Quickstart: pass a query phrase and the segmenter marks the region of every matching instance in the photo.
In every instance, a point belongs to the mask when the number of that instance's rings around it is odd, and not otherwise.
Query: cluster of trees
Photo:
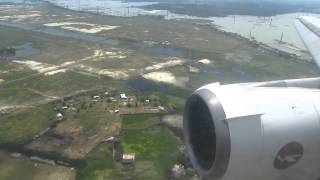
[[[14,56],[16,55],[16,50],[14,48],[8,47],[10,48],[7,47],[5,48],[0,48],[0,57],[4,58]]]

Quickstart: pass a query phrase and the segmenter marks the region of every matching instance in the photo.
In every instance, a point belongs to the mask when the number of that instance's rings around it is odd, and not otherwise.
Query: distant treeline
[[[292,4],[277,2],[279,3],[269,2],[265,2],[261,1],[259,2],[218,2],[206,4],[192,4],[188,3],[182,4],[163,3],[151,5],[144,6],[143,9],[150,10],[155,10],[153,9],[162,10],[168,10],[171,12],[175,13],[201,17],[208,17],[213,16],[218,17],[222,17],[230,15],[241,15],[264,16],[272,16],[281,14],[301,12],[314,13],[320,13],[320,3],[306,3]]]
[[[0,57],[9,57],[17,55],[16,54],[16,50],[15,49],[10,47],[5,47],[7,48],[0,48]]]

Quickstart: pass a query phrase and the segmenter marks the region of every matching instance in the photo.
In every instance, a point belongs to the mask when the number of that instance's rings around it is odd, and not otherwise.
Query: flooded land
[[[261,2],[257,3],[247,2],[211,2],[199,2],[195,5],[193,1],[187,1],[183,3],[179,2],[157,1],[149,2],[133,0],[131,1],[109,1],[111,0],[102,1],[96,0],[88,2],[77,1],[77,0],[72,1],[58,0],[58,1],[48,0],[58,6],[77,11],[84,11],[99,14],[126,17],[131,17],[145,15],[158,16],[162,16],[166,19],[179,19],[196,21],[211,25],[225,31],[237,34],[247,39],[259,42],[287,53],[296,55],[303,60],[310,61],[310,57],[294,26],[294,22],[298,16],[309,15],[318,16],[319,8],[320,4],[310,4],[306,3],[300,4],[284,4],[280,2],[276,3],[272,2]]]
[[[318,70],[313,63],[293,54],[300,52],[303,47],[290,46],[290,52],[269,45],[267,40],[263,40],[266,44],[259,43],[258,32],[252,30],[251,35],[256,37],[257,41],[234,34],[229,21],[231,17],[215,18],[208,24],[208,19],[187,19],[153,16],[142,7],[155,3],[135,2],[129,5],[148,12],[149,14],[115,16],[114,12],[117,6],[122,9],[126,2],[114,1],[110,6],[109,1],[99,1],[99,8],[83,1],[83,9],[77,9],[77,1],[67,1],[57,0],[55,4],[45,1],[30,1],[22,2],[17,0],[16,3],[0,1],[0,150],[0,168],[0,179],[20,179],[10,174],[20,174],[27,179],[66,179],[173,179],[172,170],[175,164],[183,164],[186,171],[184,179],[199,179],[191,166],[181,139],[181,125],[183,110],[187,97],[196,89],[208,83],[219,82],[223,84],[232,83],[295,78],[314,77],[319,75]],[[236,22],[248,26],[249,21],[259,21],[262,25],[254,28],[272,28],[259,18],[236,16]],[[291,24],[286,26],[293,35],[285,34],[282,40],[290,44],[295,42],[285,39],[290,36],[294,37]],[[283,22],[292,20],[293,14],[276,16]],[[103,6],[108,6],[111,13],[101,14]],[[240,30],[244,36],[249,30]],[[135,157],[132,164],[132,159],[128,162],[127,157]],[[153,14],[160,13],[167,11],[153,11]],[[273,20],[275,27],[278,20]],[[129,13],[135,12],[131,7]],[[96,11],[90,11],[95,7]]]

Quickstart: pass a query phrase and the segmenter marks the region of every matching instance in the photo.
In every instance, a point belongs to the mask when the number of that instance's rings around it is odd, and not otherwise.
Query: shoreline
[[[314,64],[314,62],[312,60],[312,58],[308,59],[304,58],[293,53],[290,53],[273,47],[262,42],[259,42],[255,40],[251,40],[248,38],[236,33],[231,32],[221,29],[216,25],[207,23],[200,23],[192,22],[196,25],[202,26],[213,29],[214,31],[222,33],[228,36],[242,41],[249,44],[250,45],[262,50],[267,51],[274,54],[274,55],[286,58],[289,60],[292,60],[299,63],[309,63]]]
[[[217,25],[209,23],[193,22],[191,21],[198,21],[194,19],[190,21],[192,22],[191,23],[195,25],[207,27],[213,29],[214,29],[214,31],[222,33],[233,38],[235,38],[251,45],[252,46],[259,48],[264,51],[267,51],[276,55],[277,56],[287,58],[288,60],[292,60],[299,63],[309,63],[314,64],[314,63],[311,58],[304,58],[294,53],[290,53],[271,46],[266,44],[262,42],[259,42],[255,40],[252,40],[239,34],[227,31],[220,28]],[[97,16],[113,17],[130,18],[130,16],[115,16],[107,14],[101,13],[97,13],[86,11],[81,10],[81,11],[70,9],[60,6],[48,1],[44,0],[40,1],[44,3],[47,5],[53,6],[53,7],[61,9],[68,11],[79,13],[85,13]],[[181,19],[166,19],[164,15],[160,17],[166,20],[168,20],[179,21]],[[191,19],[182,19],[188,22]],[[151,15],[141,15],[139,16],[143,16],[147,17]],[[159,17],[159,15],[154,15],[154,17]]]

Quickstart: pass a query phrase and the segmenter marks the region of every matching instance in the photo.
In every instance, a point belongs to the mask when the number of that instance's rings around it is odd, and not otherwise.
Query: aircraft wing
[[[311,54],[315,62],[318,66],[320,69],[320,19],[316,17],[307,16],[303,16],[298,18],[295,22],[295,24],[296,28],[299,33],[301,38]]]

